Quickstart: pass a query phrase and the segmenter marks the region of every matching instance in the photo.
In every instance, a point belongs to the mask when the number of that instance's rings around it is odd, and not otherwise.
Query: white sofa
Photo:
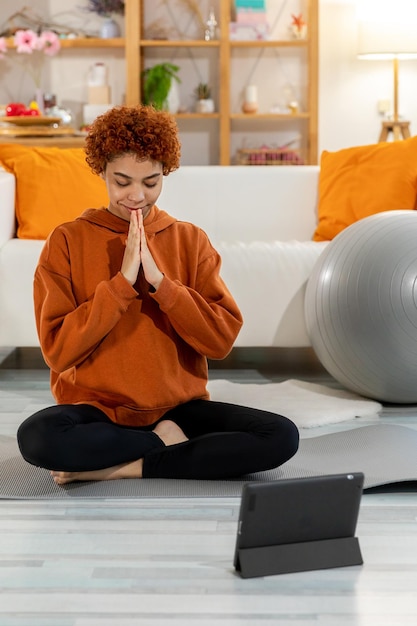
[[[314,264],[326,244],[311,241],[317,221],[318,166],[274,166],[260,167],[184,166],[166,178],[158,206],[181,220],[191,221],[204,229],[223,258],[222,275],[241,308],[244,318],[244,325],[236,342],[236,347],[310,347],[304,319],[304,298],[305,286]],[[34,347],[39,345],[35,327],[32,302],[32,278],[44,241],[19,239],[15,235],[15,181],[13,175],[0,169],[0,346],[23,347]]]

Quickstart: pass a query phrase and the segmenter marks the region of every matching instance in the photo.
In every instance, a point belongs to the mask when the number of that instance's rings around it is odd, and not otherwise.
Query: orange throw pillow
[[[97,208],[108,205],[107,189],[102,178],[92,173],[85,160],[85,151],[81,148],[31,147],[3,143],[0,147],[0,164],[8,171],[14,174],[16,179],[16,201],[17,237],[25,239],[45,239],[57,225],[74,219],[89,208]]]
[[[315,241],[331,240],[346,227],[363,218],[381,212],[393,210],[416,209],[417,201],[417,136],[402,141],[388,142],[345,149],[335,152],[323,151],[321,158],[319,184],[318,213],[318,225],[313,237]]]

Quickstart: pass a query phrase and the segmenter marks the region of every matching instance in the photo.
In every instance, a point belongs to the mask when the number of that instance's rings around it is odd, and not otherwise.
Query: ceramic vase
[[[180,99],[178,83],[175,79],[172,79],[171,84],[165,104],[165,108],[172,114],[177,114],[180,107]]]
[[[306,39],[307,35],[307,25],[305,24],[300,25],[302,26],[293,25],[291,26],[291,30],[293,38],[298,40],[302,40]]]
[[[258,94],[256,85],[248,85],[245,89],[244,100],[242,106],[242,111],[245,113],[252,114],[257,112],[258,108]]]
[[[205,114],[214,112],[215,108],[213,99],[209,98],[207,99],[199,99],[197,100],[195,109],[197,113],[205,113]]]
[[[120,36],[120,29],[118,23],[114,19],[110,17],[105,17],[101,27],[100,33],[100,37],[104,39],[115,38]]]

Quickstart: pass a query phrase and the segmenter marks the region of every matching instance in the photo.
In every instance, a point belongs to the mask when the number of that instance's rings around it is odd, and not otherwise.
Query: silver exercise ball
[[[364,396],[390,403],[417,403],[417,211],[388,211],[360,220],[341,232],[328,245],[319,258],[308,281],[305,302],[306,324],[312,346],[325,369],[345,387]]]

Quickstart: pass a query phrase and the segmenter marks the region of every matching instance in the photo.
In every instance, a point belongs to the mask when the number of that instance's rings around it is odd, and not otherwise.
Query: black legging
[[[41,410],[24,421],[19,428],[17,436],[21,454],[31,464],[51,470],[74,472],[98,470],[134,461],[143,458],[143,478],[152,478],[217,479],[238,477],[250,473],[271,469],[288,461],[298,450],[299,436],[297,427],[288,418],[268,412],[232,404],[203,400],[193,400],[169,411],[161,418],[173,420],[184,432],[189,441],[167,447],[153,431],[155,424],[140,428],[121,426],[114,423],[99,409],[90,405],[58,405]]]

